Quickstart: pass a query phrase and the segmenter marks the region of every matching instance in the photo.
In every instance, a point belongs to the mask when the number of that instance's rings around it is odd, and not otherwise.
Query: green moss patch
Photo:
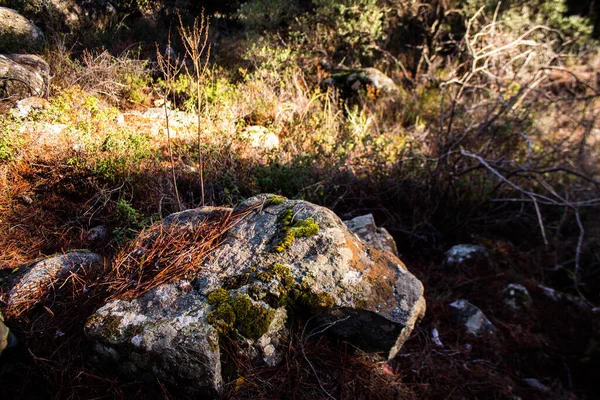
[[[296,283],[289,267],[279,263],[275,263],[259,273],[254,266],[249,272],[232,277],[226,283],[231,283],[236,289],[250,283],[247,294],[232,297],[229,290],[222,288],[215,290],[208,295],[208,301],[215,309],[208,316],[208,322],[214,326],[220,334],[226,335],[236,330],[241,335],[247,338],[256,340],[266,333],[274,317],[276,309],[280,307],[297,308],[301,309],[308,307],[313,309],[330,308],[334,306],[334,298],[326,292],[313,293],[309,290],[312,279],[305,277],[300,284]],[[271,308],[262,306],[256,301],[262,301],[268,304]],[[276,286],[270,284],[275,280]],[[239,286],[240,282],[245,284]],[[265,285],[269,284],[270,289]]]
[[[279,239],[273,249],[274,252],[281,253],[288,249],[296,238],[314,236],[319,230],[319,225],[315,222],[313,218],[308,218],[304,220],[299,220],[293,223],[293,210],[290,205],[280,216],[281,229]]]
[[[268,195],[267,204],[268,206],[273,205],[279,205],[283,203],[287,200],[284,196],[276,195],[270,195],[269,197]]]
[[[225,335],[233,331],[234,327],[244,337],[256,340],[266,333],[274,317],[275,310],[266,308],[253,303],[251,299],[246,295],[241,295],[233,299],[225,289],[217,289],[208,296],[209,303],[215,306],[216,310],[210,313],[207,318],[208,322],[214,326],[220,334]]]
[[[247,295],[243,295],[235,298],[232,305],[238,322],[237,325],[238,331],[245,337],[257,340],[265,333],[266,333],[275,315],[275,310],[272,309],[268,310],[265,308],[258,305],[255,305]]]

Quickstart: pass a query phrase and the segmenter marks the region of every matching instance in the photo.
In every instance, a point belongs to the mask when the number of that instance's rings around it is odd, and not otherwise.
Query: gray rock
[[[58,148],[64,145],[61,139],[63,139],[66,131],[69,130],[70,126],[66,124],[45,122],[33,120],[29,120],[24,122],[21,129],[21,132],[27,132],[31,139],[31,143],[40,147],[44,146]],[[84,146],[80,145],[83,152]]]
[[[482,246],[470,244],[460,244],[454,246],[446,252],[445,264],[450,265],[459,265],[465,262],[470,260],[474,260],[487,259],[488,255],[487,249]]]
[[[91,242],[95,242],[102,241],[106,239],[108,235],[108,229],[103,225],[99,225],[88,230],[87,235],[87,240]]]
[[[83,24],[83,17],[85,14],[81,6],[74,0],[47,0],[49,11],[52,19],[58,20],[70,30],[81,28]]]
[[[389,251],[396,256],[399,256],[395,241],[389,232],[384,228],[377,227],[372,214],[366,214],[368,215],[359,216],[344,222],[349,229],[364,241],[378,248]]]
[[[96,312],[86,323],[86,335],[94,340],[94,349],[101,360],[112,362],[121,373],[150,381],[158,377],[164,382],[175,385],[189,392],[207,392],[212,395],[222,389],[221,369],[218,332],[214,327],[206,322],[210,307],[203,297],[185,281],[164,285],[137,299],[130,301],[121,300],[110,302]]]
[[[73,31],[93,29],[103,29],[118,21],[119,16],[117,10],[112,2],[104,0],[43,0],[43,8],[35,14],[40,18],[44,18],[46,24],[54,30],[65,31]]]
[[[33,52],[41,50],[45,41],[43,33],[37,26],[14,10],[0,6],[0,52]]]
[[[475,336],[479,336],[484,333],[492,334],[497,330],[480,309],[467,301],[468,300],[460,299],[450,304],[450,307],[454,309],[457,318],[466,328],[467,332]]]
[[[52,289],[54,284],[68,276],[70,272],[76,272],[82,268],[93,267],[102,265],[104,260],[101,256],[90,252],[80,251],[75,251],[45,258],[19,268],[0,280],[0,287],[2,291],[2,301],[6,303],[5,314],[13,316],[17,316],[45,299]]]
[[[539,284],[538,285],[538,289],[540,289],[542,294],[548,298],[554,301],[559,302],[564,302],[575,306],[583,310],[590,310],[594,312],[599,312],[598,308],[594,308],[591,303],[585,300],[584,298],[567,293],[560,292],[552,288]]]
[[[247,126],[241,133],[241,137],[247,140],[253,148],[258,148],[266,150],[271,150],[279,148],[279,137],[275,133],[271,132],[268,128],[261,126]]]
[[[517,310],[525,308],[531,305],[531,297],[526,287],[520,284],[511,283],[507,285],[503,291],[503,297],[504,303],[513,309]]]
[[[217,331],[238,339],[239,347],[258,362],[273,366],[281,360],[285,350],[282,345],[287,335],[286,322],[288,309],[299,307],[312,313],[321,327],[367,348],[388,352],[390,358],[395,356],[425,310],[422,285],[392,253],[373,247],[356,238],[336,215],[329,210],[304,201],[291,201],[275,195],[259,195],[247,200],[233,210],[220,208],[205,208],[184,211],[165,218],[163,224],[200,224],[213,213],[231,212],[242,219],[230,230],[222,243],[202,263],[194,279],[163,285],[134,300],[115,300],[106,305],[90,318],[86,332],[96,346],[100,358],[115,360],[122,370],[136,376],[166,376],[174,384],[194,384],[192,391],[205,390],[217,392],[222,389]],[[178,321],[182,318],[191,325],[183,325]],[[287,216],[289,231],[283,228]]]
[[[329,80],[324,83],[333,85],[347,92],[356,92],[366,88],[372,88],[375,92],[374,94],[394,95],[400,92],[399,88],[392,79],[376,68],[363,68],[365,69],[335,71]]]
[[[162,220],[163,225],[180,224],[200,224],[207,218],[214,215],[216,213],[231,214],[232,209],[224,207],[215,207],[208,206],[195,209],[190,209],[175,213],[169,215]]]
[[[48,87],[49,77],[49,66],[43,59],[35,55],[23,54],[4,55],[0,54],[0,95],[7,97],[15,97],[20,99],[32,96],[36,96],[43,97],[46,93]]]
[[[33,113],[42,111],[49,107],[49,102],[45,99],[39,97],[31,96],[16,102],[15,107],[16,114],[19,118],[24,119],[28,117]]]
[[[33,200],[30,196],[26,195],[22,195],[21,197],[20,195],[20,199],[24,204],[29,205],[33,204]]]
[[[547,386],[543,384],[538,380],[533,378],[526,378],[522,381],[532,388],[540,392],[545,393],[551,393],[551,389]]]

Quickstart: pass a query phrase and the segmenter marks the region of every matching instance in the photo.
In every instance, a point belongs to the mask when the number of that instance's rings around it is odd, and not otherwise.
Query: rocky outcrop
[[[41,50],[45,41],[43,33],[37,26],[14,10],[0,6],[0,52],[6,52],[10,53],[14,52],[23,53],[35,52]]]
[[[365,348],[388,352],[389,357],[394,357],[425,310],[422,285],[394,255],[357,239],[334,213],[327,209],[304,201],[294,201],[273,195],[261,195],[249,199],[233,210],[221,208],[205,208],[174,214],[163,221],[164,225],[201,224],[216,213],[231,213],[240,218],[219,247],[212,251],[192,279],[164,284],[136,299],[111,301],[95,313],[88,321],[86,333],[95,344],[99,358],[113,361],[123,372],[149,378],[159,375],[161,379],[196,392],[219,392],[222,387],[219,353],[220,337],[227,336],[236,340],[240,349],[254,358],[256,362],[274,366],[279,362],[285,349],[282,345],[286,337],[288,313],[293,310],[312,315],[311,321],[319,324],[322,330],[335,333]]]
[[[44,300],[53,288],[54,284],[67,277],[71,272],[76,273],[82,268],[102,266],[104,258],[91,252],[81,251],[75,251],[42,259],[25,266],[20,267],[8,273],[5,270],[0,278],[0,298],[6,305],[3,312],[8,316],[17,316]]]
[[[377,227],[372,214],[366,214],[368,215],[359,216],[344,222],[348,228],[360,238],[366,242],[376,247],[389,251],[396,256],[399,256],[395,241],[389,232],[384,228]]]
[[[49,78],[49,66],[43,59],[35,55],[23,54],[4,55],[0,54],[0,96],[9,97],[20,99],[32,96],[44,97],[48,88]]]

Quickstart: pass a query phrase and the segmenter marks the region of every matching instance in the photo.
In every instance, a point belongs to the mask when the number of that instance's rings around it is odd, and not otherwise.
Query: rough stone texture
[[[344,222],[348,228],[360,238],[369,244],[382,249],[389,251],[396,256],[399,256],[395,241],[389,232],[384,228],[377,227],[372,214],[366,214],[368,215],[359,216]]]
[[[51,8],[51,12],[56,19],[60,18],[65,26],[69,29],[79,29],[82,25],[82,16],[84,15],[84,11],[79,4],[73,0],[48,0],[48,4],[49,4]]]
[[[85,333],[95,341],[94,348],[103,361],[112,362],[122,372],[140,379],[152,380],[156,377],[160,377],[161,381],[175,385],[185,391],[213,393],[222,389],[221,370],[218,333],[214,327],[206,322],[209,306],[205,299],[185,280],[168,285],[164,285],[137,299],[130,301],[123,300],[110,302],[96,312],[88,321]]]
[[[56,282],[67,277],[70,272],[76,272],[81,269],[101,265],[104,261],[103,257],[94,253],[82,251],[75,251],[64,254],[53,256],[36,261],[27,266],[20,267],[15,271],[0,279],[0,287],[2,291],[2,301],[6,304],[5,311],[6,315],[18,315],[30,307],[34,306],[46,297]]]
[[[467,332],[475,336],[479,336],[484,333],[492,334],[497,330],[480,309],[467,301],[468,300],[460,299],[450,304],[450,307],[454,309],[457,318],[466,328]]]
[[[591,304],[579,296],[577,296],[567,293],[560,292],[552,288],[539,284],[538,283],[537,287],[541,292],[545,296],[550,299],[557,302],[565,302],[573,305],[581,309],[586,310],[590,310],[595,313],[600,313],[600,308],[597,307],[593,308]]]
[[[116,300],[105,305],[88,322],[87,335],[96,342],[99,355],[117,362],[122,370],[140,376],[160,375],[175,384],[195,382],[194,389],[221,390],[221,383],[217,331],[234,328],[241,348],[258,362],[276,366],[285,350],[281,345],[286,335],[287,307],[299,307],[314,314],[318,323],[330,326],[328,330],[369,349],[388,351],[390,358],[394,357],[425,310],[422,285],[392,253],[373,247],[356,238],[331,210],[302,201],[293,201],[272,195],[260,195],[249,199],[234,209],[234,215],[245,215],[227,235],[224,241],[203,263],[195,279],[164,285],[132,301]],[[296,237],[286,250],[274,252],[282,236],[282,216],[287,214],[293,217],[292,224],[311,219],[318,225],[318,231],[304,237]],[[162,224],[197,224],[213,213],[230,213],[230,209],[209,207],[177,213],[165,218]],[[155,344],[163,338],[168,338],[168,342]],[[184,318],[187,324],[182,325],[178,319]],[[252,312],[240,312],[244,307]],[[169,334],[163,332],[168,325]]]
[[[49,80],[49,66],[43,59],[35,55],[23,54],[4,55],[0,54],[0,95],[7,97],[11,97],[24,98],[32,96],[38,96],[43,97],[46,93]]]
[[[531,305],[531,297],[526,287],[520,284],[511,283],[507,285],[503,291],[503,297],[504,303],[513,309],[517,310],[525,308]]]
[[[43,47],[44,41],[44,36],[41,30],[32,22],[14,10],[0,6],[0,52],[34,52],[39,50]]]
[[[472,260],[476,260],[487,259],[488,255],[488,252],[486,248],[482,246],[470,244],[460,244],[454,246],[446,252],[445,264],[450,265],[459,265],[467,261]]]

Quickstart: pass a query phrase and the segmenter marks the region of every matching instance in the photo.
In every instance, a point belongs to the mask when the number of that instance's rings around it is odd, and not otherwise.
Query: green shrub
[[[19,121],[10,116],[5,117],[0,117],[0,161],[4,162],[11,161],[15,159],[19,151],[24,145],[26,141],[19,131],[21,124]]]
[[[298,9],[295,1],[281,0],[252,0],[242,3],[237,13],[238,19],[249,29],[273,28],[291,20],[291,18],[297,14]]]

